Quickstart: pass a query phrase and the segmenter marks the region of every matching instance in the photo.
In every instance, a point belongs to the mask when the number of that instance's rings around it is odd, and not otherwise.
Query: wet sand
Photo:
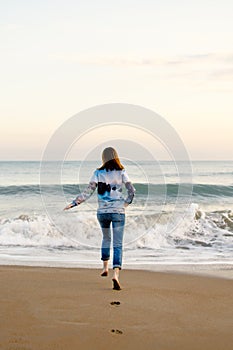
[[[220,278],[174,273],[127,270],[123,270],[121,274],[121,282],[123,289],[119,291],[112,290],[111,274],[107,277],[100,277],[100,270],[92,269],[75,269],[2,266],[0,270],[1,281],[0,292],[1,315],[0,324],[0,350],[27,350],[34,349],[43,350],[104,349],[183,350],[209,350],[232,349],[233,339],[233,280]]]

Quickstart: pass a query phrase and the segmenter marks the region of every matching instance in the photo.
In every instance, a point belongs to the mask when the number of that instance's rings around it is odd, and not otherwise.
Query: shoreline
[[[233,281],[228,279],[220,279],[215,277],[166,272],[158,272],[126,269],[121,272],[120,278],[123,289],[119,291],[112,290],[111,271],[109,277],[100,278],[100,269],[27,267],[19,266],[0,266],[1,283],[0,300],[2,316],[0,320],[0,348],[6,350],[51,350],[102,349],[137,349],[150,350],[155,348],[162,350],[176,350],[181,349],[198,350],[203,349],[207,350],[232,349],[233,338],[232,329],[232,313]]]
[[[233,264],[227,263],[215,263],[203,264],[205,263],[178,263],[174,264],[168,263],[160,264],[162,263],[154,264],[144,264],[140,263],[136,264],[128,263],[124,263],[123,266],[122,271],[127,270],[158,272],[183,274],[200,276],[213,277],[233,280]],[[22,261],[21,263],[15,263],[9,264],[9,262],[5,263],[0,262],[0,267],[21,267],[48,268],[57,269],[55,268],[68,269],[97,269],[101,270],[101,264],[95,263],[90,264],[85,262],[81,263],[67,264],[58,263],[54,261],[49,264],[46,262],[38,264],[38,262],[25,264],[26,263]]]

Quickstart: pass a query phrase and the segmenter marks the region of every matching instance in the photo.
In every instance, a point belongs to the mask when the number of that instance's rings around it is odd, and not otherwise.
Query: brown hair
[[[120,170],[124,169],[124,167],[121,163],[118,155],[116,150],[112,147],[108,147],[104,149],[102,153],[102,162],[103,162],[102,166],[97,170],[101,170],[105,169],[108,171],[116,170]]]

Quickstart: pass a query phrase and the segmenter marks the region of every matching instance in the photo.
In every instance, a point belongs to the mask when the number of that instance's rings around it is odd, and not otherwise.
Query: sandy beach
[[[74,269],[27,267],[0,267],[1,281],[1,307],[0,350],[25,350],[36,349],[40,350],[87,349],[165,349],[169,350],[176,349],[217,349],[232,349],[233,337],[232,329],[233,313],[232,307],[233,281],[227,279],[172,273],[164,273],[144,271],[124,270],[121,275],[122,291],[112,291],[111,275],[104,278],[99,275],[100,271],[95,269]]]

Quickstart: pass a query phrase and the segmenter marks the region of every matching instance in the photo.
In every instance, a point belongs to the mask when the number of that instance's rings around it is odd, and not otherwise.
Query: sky
[[[117,0],[87,0],[83,1],[75,0],[6,1],[0,0],[0,90],[1,102],[0,160],[40,160],[48,142],[55,131],[72,116],[79,112],[96,105],[112,103],[126,103],[139,105],[152,110],[165,118],[181,137],[192,160],[233,160],[233,45],[233,2],[229,0],[197,0],[193,1],[177,0]],[[89,147],[86,139],[76,156],[81,159]]]

